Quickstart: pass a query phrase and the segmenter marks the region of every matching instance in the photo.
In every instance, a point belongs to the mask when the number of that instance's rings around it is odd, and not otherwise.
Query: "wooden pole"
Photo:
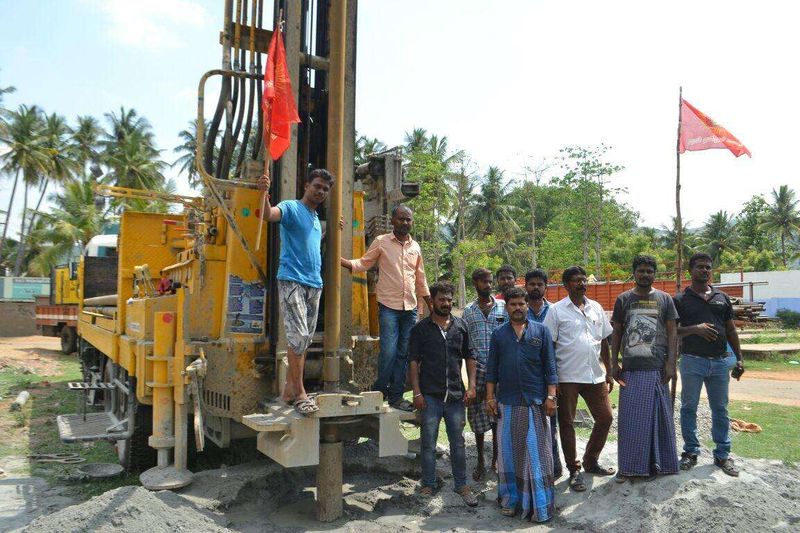
[[[681,289],[682,267],[683,237],[683,233],[681,212],[680,203],[680,193],[681,189],[680,178],[680,147],[681,125],[682,93],[682,85],[679,89],[679,108],[677,134],[676,149],[676,226],[676,244],[677,248],[676,253],[676,295]]]
[[[680,149],[681,125],[682,95],[682,85],[679,89],[679,108],[676,147],[676,242],[677,247],[676,256],[676,295],[680,292],[681,288],[682,270],[683,234],[682,220],[680,206],[680,192],[681,188],[680,181]],[[677,374],[671,379],[670,390],[671,399],[673,410],[675,404],[677,389]],[[677,340],[678,345],[677,349],[680,350],[680,339]]]

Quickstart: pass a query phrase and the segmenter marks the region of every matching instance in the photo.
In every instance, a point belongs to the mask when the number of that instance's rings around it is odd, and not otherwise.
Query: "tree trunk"
[[[537,256],[536,233],[535,210],[535,197],[536,196],[532,195],[529,201],[530,208],[531,212],[531,232],[532,254],[531,258],[532,260],[532,268],[535,269],[538,265]]]
[[[787,267],[787,262],[785,248],[785,234],[782,230],[781,233],[781,256],[784,268],[786,269]]]
[[[601,246],[602,224],[603,194],[603,185],[600,177],[598,177],[599,191],[599,198],[597,218],[597,225],[595,237],[595,274],[598,280],[600,279],[601,273]]]
[[[466,303],[466,293],[465,270],[465,262],[462,257],[458,262],[458,306],[461,310],[465,307]]]
[[[2,261],[2,254],[6,239],[10,219],[13,206],[13,202],[15,198],[15,193],[18,182],[19,174],[18,170],[15,176],[10,198],[4,226],[2,236],[2,240],[0,240],[0,261]]]
[[[589,258],[589,234],[591,225],[588,223],[589,221],[584,219],[583,232],[582,247],[583,261],[583,265],[588,266]]]
[[[25,225],[27,207],[28,191],[29,184],[26,181],[24,191],[23,209],[21,220],[20,240],[18,245],[14,270],[14,276],[16,277],[20,275],[24,250],[22,249],[26,226]]]
[[[40,196],[37,202],[36,207],[31,214],[30,219],[27,225],[27,232],[21,235],[20,242],[18,250],[17,265],[21,265],[21,261],[20,257],[24,257],[27,244],[27,242],[34,227],[36,216],[39,210],[47,189],[49,182],[49,178],[44,181]],[[19,266],[15,267],[19,269]]]

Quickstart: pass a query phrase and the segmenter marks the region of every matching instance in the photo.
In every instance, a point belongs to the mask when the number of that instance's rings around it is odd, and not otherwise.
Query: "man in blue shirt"
[[[537,268],[526,273],[525,278],[525,290],[528,296],[528,308],[527,313],[528,319],[543,324],[551,304],[546,300],[546,295],[548,279],[547,273],[543,269]],[[564,473],[560,459],[557,434],[557,415],[550,416],[550,421],[554,467],[554,476],[556,480]]]
[[[311,172],[306,182],[303,197],[299,200],[282,201],[276,206],[271,206],[267,195],[264,217],[270,222],[279,222],[281,245],[278,274],[278,296],[283,314],[288,347],[288,370],[281,400],[292,404],[299,413],[308,415],[320,409],[306,393],[303,383],[303,373],[306,352],[312,341],[315,332],[322,286],[321,269],[321,252],[322,228],[316,210],[325,201],[335,181],[330,172],[324,169],[316,169]],[[269,189],[270,179],[265,175],[259,182],[259,187],[263,190]]]
[[[498,420],[498,498],[504,515],[512,516],[520,509],[523,517],[538,522],[546,522],[553,518],[555,510],[554,471],[552,452],[552,439],[548,417],[555,414],[557,405],[556,388],[558,381],[553,343],[547,328],[527,318],[527,295],[523,289],[514,287],[505,292],[506,309],[510,321],[494,331],[491,338],[487,371],[487,408]]]

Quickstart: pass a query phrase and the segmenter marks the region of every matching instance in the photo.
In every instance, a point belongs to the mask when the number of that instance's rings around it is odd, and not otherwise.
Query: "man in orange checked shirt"
[[[431,301],[420,245],[409,236],[413,223],[413,211],[405,205],[396,205],[390,214],[393,232],[376,237],[362,258],[350,260],[341,257],[341,266],[355,272],[365,272],[377,264],[379,272],[376,293],[379,310],[380,338],[380,354],[378,364],[378,377],[372,389],[382,392],[391,407],[412,412],[413,406],[403,396],[407,372],[408,341],[411,329],[417,322],[417,298],[423,297],[430,311]]]

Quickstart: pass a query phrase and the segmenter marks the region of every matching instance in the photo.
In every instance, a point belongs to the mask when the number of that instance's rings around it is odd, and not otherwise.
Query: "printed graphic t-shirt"
[[[666,361],[667,347],[666,324],[668,320],[676,320],[678,316],[672,297],[662,291],[654,290],[646,297],[639,297],[632,289],[620,294],[616,300],[611,322],[623,324],[623,336],[621,344],[623,370],[646,370],[663,368]]]
[[[322,235],[321,226],[317,213],[308,208],[299,200],[281,201],[277,206],[281,210],[280,231],[281,247],[277,280],[292,281],[306,286],[318,288],[322,288],[321,267],[321,239]]]

